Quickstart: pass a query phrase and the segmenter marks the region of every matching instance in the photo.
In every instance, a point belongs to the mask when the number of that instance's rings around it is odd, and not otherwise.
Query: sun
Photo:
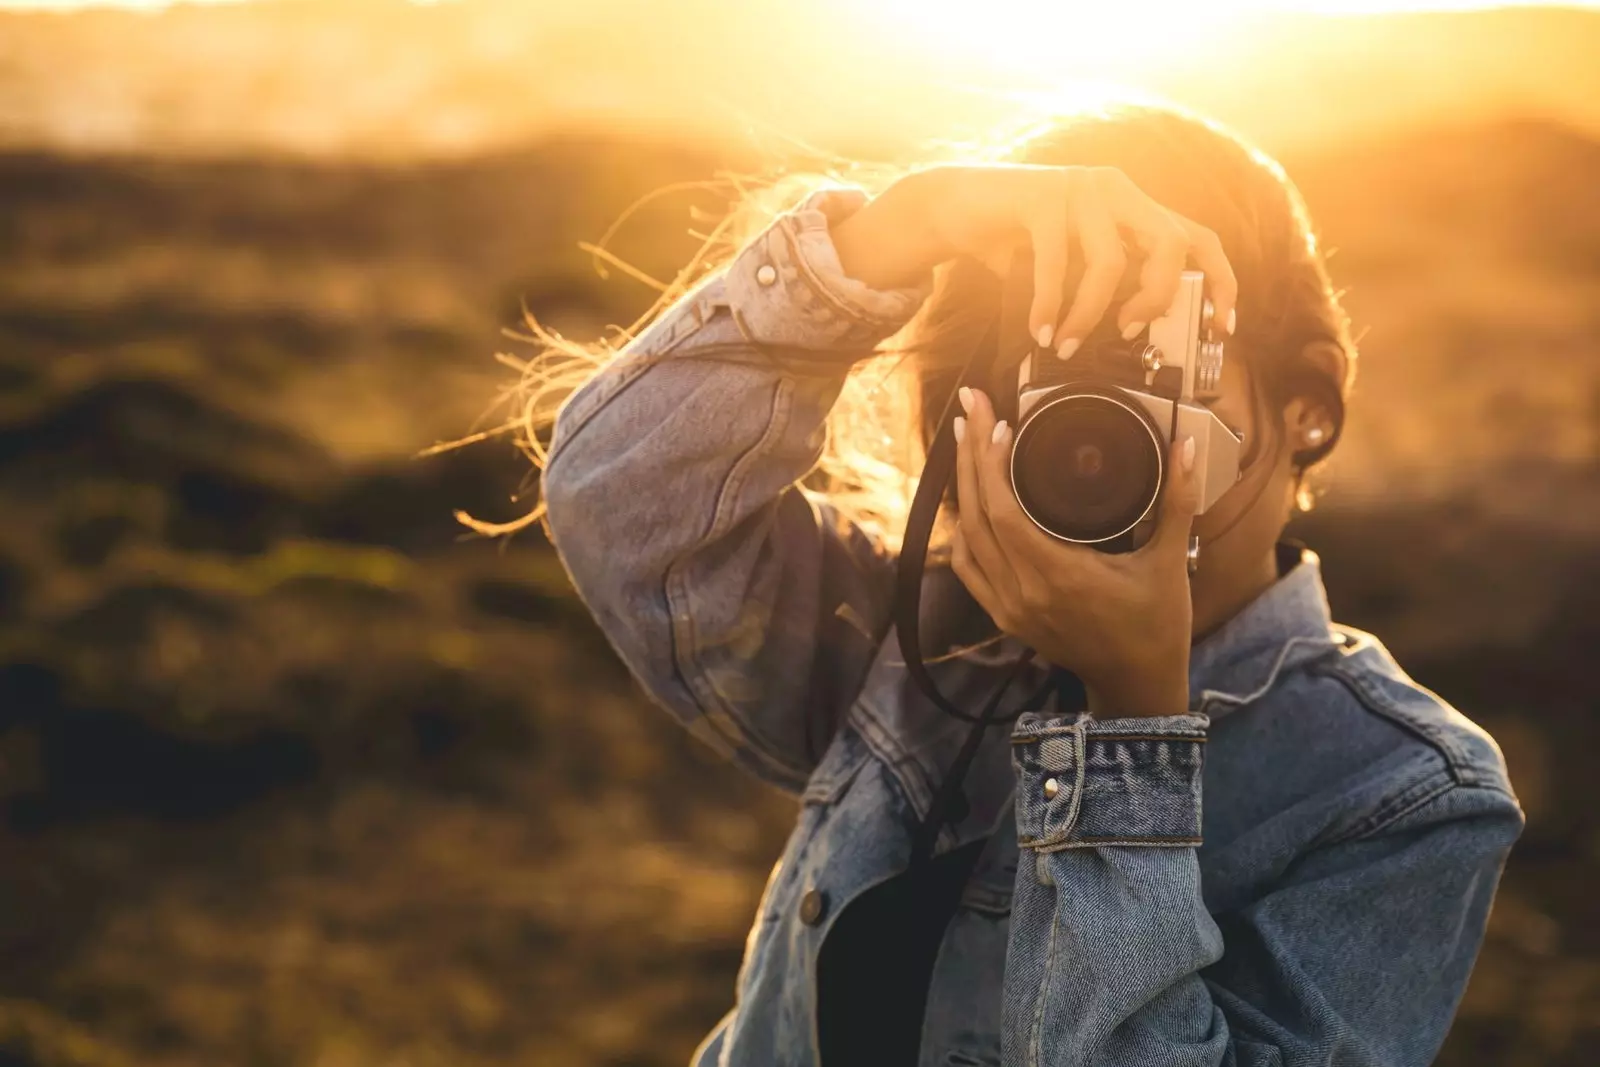
[[[1160,80],[1161,72],[1200,63],[1237,29],[1241,18],[1263,7],[1260,3],[1208,0],[1183,3],[1131,0],[1084,3],[1054,0],[859,0],[871,13],[889,22],[913,44],[941,55],[1031,79],[1070,80],[1112,80],[1136,84]]]

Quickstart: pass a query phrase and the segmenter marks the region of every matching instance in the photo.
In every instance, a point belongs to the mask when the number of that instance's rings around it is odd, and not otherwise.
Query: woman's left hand
[[[1194,445],[1190,438],[1174,443],[1158,523],[1151,541],[1132,553],[1111,554],[1052,538],[1028,520],[1014,494],[1008,473],[1012,428],[996,421],[991,403],[980,391],[963,389],[961,399],[968,418],[957,421],[959,524],[952,545],[953,570],[1001,630],[1030,645],[1043,659],[1077,673],[1089,693],[1092,711],[1104,718],[1186,714],[1189,704],[1188,674],[1193,619],[1186,557],[1190,526],[1198,503],[1193,479]]]

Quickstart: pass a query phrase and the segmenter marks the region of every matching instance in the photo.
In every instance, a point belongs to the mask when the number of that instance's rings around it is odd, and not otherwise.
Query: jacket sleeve
[[[1446,1034],[1479,947],[1499,874],[1523,820],[1514,798],[1498,788],[1454,784],[1446,773],[1408,795],[1381,824],[1317,850],[1290,866],[1266,896],[1214,919],[1202,899],[1199,868],[1200,766],[1208,719],[1187,715],[1163,719],[1025,723],[1016,731],[1017,823],[1023,854],[1013,906],[1008,961],[1004,1063],[1032,1067],[1419,1067],[1432,1061]]]
[[[548,529],[575,587],[628,667],[651,695],[693,731],[758,776],[784,789],[802,788],[877,650],[873,641],[890,609],[893,561],[880,543],[795,486],[815,465],[825,439],[824,421],[855,361],[907,321],[924,299],[924,290],[874,291],[843,275],[828,229],[865,202],[859,191],[818,193],[748,244],[725,269],[673,306],[568,401],[558,419],[543,483]]]

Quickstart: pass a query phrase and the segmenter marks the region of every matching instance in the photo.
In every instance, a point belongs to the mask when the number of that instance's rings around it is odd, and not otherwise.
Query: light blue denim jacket
[[[1208,1065],[1424,1065],[1436,1054],[1465,987],[1502,865],[1524,822],[1498,749],[1488,734],[1405,675],[1374,637],[1331,623],[1315,556],[1307,552],[1297,567],[1193,651],[1190,713],[1163,718],[1099,721],[1046,709],[988,735],[968,778],[969,814],[940,837],[938,852],[989,839],[936,957],[920,1063],[1128,1067]],[[794,488],[820,454],[823,423],[851,362],[913,315],[923,293],[872,291],[842,274],[828,228],[863,202],[858,192],[822,193],[775,223],[722,271],[681,300],[570,400],[559,419],[544,485],[551,534],[579,592],[631,670],[656,701],[751,773],[799,797],[799,819],[767,886],[747,942],[734,1008],[695,1054],[699,1065],[807,1067],[816,1063],[815,984],[819,947],[851,899],[905,867],[914,830],[966,732],[909,685],[894,637],[878,642],[891,609],[893,558],[863,532]],[[974,705],[999,681],[1004,652],[936,664],[944,692]],[[976,611],[947,570],[929,571],[929,619]]]

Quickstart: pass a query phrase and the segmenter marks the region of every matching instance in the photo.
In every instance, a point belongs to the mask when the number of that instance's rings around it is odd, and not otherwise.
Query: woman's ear
[[[1319,388],[1303,392],[1285,408],[1285,427],[1295,452],[1314,452],[1332,442],[1343,426],[1342,384],[1348,379],[1349,354],[1341,345],[1322,340],[1305,345],[1301,352],[1301,360],[1313,369],[1308,378],[1318,382]],[[1331,395],[1320,386],[1329,386],[1335,392]]]
[[[1284,407],[1283,416],[1286,439],[1291,455],[1316,450],[1329,440],[1334,430],[1334,416],[1324,405],[1316,403],[1305,397],[1295,397]]]

